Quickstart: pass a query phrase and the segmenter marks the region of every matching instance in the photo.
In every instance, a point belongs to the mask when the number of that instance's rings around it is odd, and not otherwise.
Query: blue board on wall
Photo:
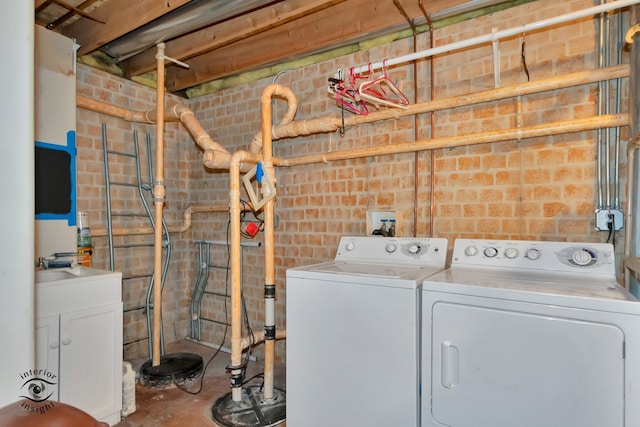
[[[76,154],[75,131],[68,131],[67,136],[67,145],[65,146],[38,141],[35,142],[35,219],[40,220],[67,220],[69,226],[76,226]]]

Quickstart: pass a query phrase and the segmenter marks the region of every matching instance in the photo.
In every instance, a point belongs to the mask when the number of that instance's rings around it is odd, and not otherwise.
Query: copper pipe
[[[435,150],[430,150],[430,173],[429,216],[429,236],[434,238],[435,205]],[[435,44],[434,39],[433,24],[430,16],[427,12],[423,5],[422,0],[419,0],[419,6],[424,15],[429,27],[430,49],[433,49]],[[430,63],[430,99],[432,102],[435,98],[435,76],[434,59],[432,55],[429,59]],[[430,134],[429,136],[432,140],[435,136],[435,110],[430,113]]]
[[[413,203],[414,207],[413,218],[413,237],[417,236],[419,205],[419,152],[414,152],[414,194]],[[393,0],[393,3],[407,21],[412,31],[413,41],[413,52],[417,53],[417,31],[412,19],[408,15],[398,0]],[[413,73],[414,104],[418,104],[418,67],[417,60],[412,61],[413,67]],[[418,140],[419,136],[419,119],[418,114],[414,114],[414,140]]]

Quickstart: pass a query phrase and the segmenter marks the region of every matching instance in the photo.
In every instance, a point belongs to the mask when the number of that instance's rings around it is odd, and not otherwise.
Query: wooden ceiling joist
[[[108,25],[102,25],[86,20],[79,20],[62,29],[63,34],[76,39],[80,47],[78,54],[83,55],[96,50],[101,46],[137,28],[143,23],[151,21],[186,4],[192,0],[173,0],[169,2],[153,0],[110,0],[92,11],[92,17],[107,22]]]
[[[178,38],[165,43],[167,56],[185,61],[189,59],[242,40],[279,26],[283,25],[310,14],[343,2],[346,0],[292,0],[285,2],[279,3],[270,8],[261,9],[254,12]],[[135,76],[152,70],[156,67],[155,49],[150,49],[120,64],[126,76]]]

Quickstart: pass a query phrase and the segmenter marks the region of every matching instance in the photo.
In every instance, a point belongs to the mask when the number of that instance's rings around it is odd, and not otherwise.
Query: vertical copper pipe
[[[164,96],[165,73],[164,66],[164,54],[165,46],[163,42],[157,45],[157,110],[156,133],[156,169],[153,189],[155,212],[154,264],[153,299],[153,332],[152,365],[157,367],[160,363],[161,351],[160,345],[161,339],[162,295],[162,286],[161,282],[162,272],[162,238],[163,230],[162,226],[163,210],[166,192],[164,182]]]
[[[413,218],[413,236],[417,237],[419,205],[419,152],[414,152],[414,192],[413,203],[414,207]],[[400,3],[396,0],[393,0],[394,4],[407,21],[412,31],[413,39],[413,50],[415,54],[417,51],[417,31],[412,19],[408,15]],[[418,85],[417,81],[418,77],[418,69],[417,60],[413,60],[414,100],[414,104],[418,104]],[[414,140],[419,140],[419,118],[416,113],[414,116]]]
[[[416,237],[418,233],[419,202],[419,152],[414,152],[414,159],[414,213],[413,236]],[[418,104],[418,62],[416,59],[413,63],[414,87],[414,103]],[[414,140],[419,140],[419,117],[417,113],[414,117]],[[413,48],[414,52],[417,52],[417,35],[415,27],[412,24],[413,40]]]
[[[435,193],[435,150],[430,150],[430,188],[429,219],[429,237],[434,237],[434,215]],[[433,23],[429,15],[423,5],[422,0],[419,0],[419,6],[424,15],[429,27],[430,49],[434,49],[434,42]],[[434,59],[432,55],[429,59],[430,67],[430,101],[433,101],[435,97]],[[435,111],[430,111],[430,139],[433,139],[435,134]]]

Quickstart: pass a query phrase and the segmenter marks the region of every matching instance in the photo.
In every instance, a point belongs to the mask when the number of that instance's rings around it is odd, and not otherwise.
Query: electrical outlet
[[[395,222],[395,229],[398,230],[398,225],[396,221],[396,211],[384,211],[372,210],[367,212],[367,219],[366,229],[367,235],[372,235],[375,230],[379,230],[384,224],[387,231],[393,222]]]
[[[609,223],[613,220],[614,230],[616,231],[621,230],[623,227],[624,216],[622,210],[618,209],[597,209],[595,212],[595,229],[598,231],[609,231]]]

